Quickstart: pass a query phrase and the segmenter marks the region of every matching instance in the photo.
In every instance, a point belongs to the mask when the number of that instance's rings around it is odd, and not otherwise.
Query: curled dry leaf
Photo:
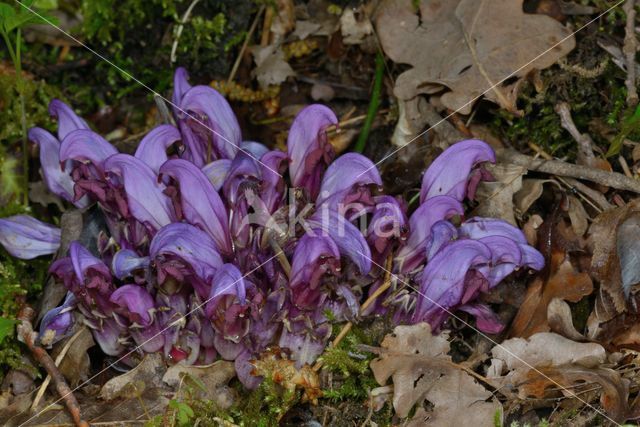
[[[87,350],[95,345],[91,332],[86,326],[82,326],[82,330],[77,332],[77,337],[75,335],[63,340],[55,345],[51,356],[56,359],[69,340],[75,338],[59,365],[59,370],[65,377],[71,387],[75,387],[79,382],[88,379],[90,368],[90,359]]]
[[[637,250],[637,240],[640,236],[637,219],[640,212],[640,200],[633,200],[624,206],[604,212],[596,217],[589,230],[588,240],[592,250],[591,273],[600,282],[594,309],[588,321],[588,335],[590,339],[607,343],[612,342],[640,348],[640,339],[629,339],[639,334],[631,334],[633,326],[637,323],[639,312],[636,293],[631,292],[636,279],[638,265]],[[618,336],[626,336],[621,342]],[[623,280],[623,270],[625,275]]]
[[[424,425],[427,421],[430,425],[443,426],[458,425],[470,423],[475,426],[492,426],[495,412],[501,409],[501,404],[492,399],[492,393],[476,382],[474,378],[454,365],[448,355],[449,345],[447,333],[432,335],[430,324],[420,323],[412,326],[397,326],[393,333],[386,336],[379,350],[380,357],[371,362],[371,368],[378,383],[384,386],[390,377],[394,385],[393,405],[397,415],[401,417],[407,417],[414,405],[427,401],[433,405],[433,410],[426,411],[420,406],[411,422],[415,425]]]
[[[553,182],[555,181],[548,179],[524,179],[522,183],[522,187],[514,196],[514,204],[517,211],[522,214],[526,213],[533,204],[542,196],[544,189],[544,183]]]
[[[130,371],[126,373],[111,379],[104,384],[100,392],[100,398],[108,401],[117,398],[130,398],[140,396],[147,388],[156,388],[161,386],[162,372],[166,369],[161,355],[156,353],[152,353],[146,355],[139,365]]]
[[[594,343],[579,343],[552,332],[543,332],[532,335],[529,339],[519,338],[510,338],[492,349],[492,364],[489,370],[492,376],[498,376],[505,372],[542,366],[559,366],[569,364],[574,364],[586,367],[596,367],[605,362],[606,358],[606,351],[601,345]]]
[[[588,228],[589,215],[587,213],[581,201],[577,197],[573,196],[568,196],[568,213],[573,229],[578,236],[583,236],[586,232]]]
[[[557,298],[552,299],[547,308],[547,319],[551,330],[561,335],[576,341],[583,341],[587,339],[575,329],[569,305],[564,300]]]
[[[495,165],[488,165],[487,169],[494,177],[496,181],[484,181],[479,184],[477,189],[476,198],[480,203],[474,212],[475,215],[485,217],[499,218],[517,226],[514,213],[514,194],[518,192],[522,187],[522,176],[526,173],[526,169],[520,166],[508,164],[499,164]]]
[[[628,399],[629,385],[628,380],[622,378],[618,372],[601,366],[607,359],[607,353],[601,345],[594,343],[579,343],[554,333],[538,333],[526,340],[521,338],[511,338],[492,350],[493,359],[489,370],[488,377],[507,386],[517,388],[519,397],[524,400],[529,397],[546,398],[561,396],[574,397],[580,394],[582,402],[591,400],[583,393],[597,391],[601,392],[601,404],[609,417],[619,424],[629,416]],[[600,386],[599,390],[593,388],[596,384]]]
[[[220,360],[211,364],[203,366],[195,366],[179,364],[169,367],[162,378],[162,381],[178,392],[176,399],[180,400],[181,393],[184,393],[185,389],[182,384],[189,379],[197,381],[200,385],[191,388],[190,396],[201,399],[205,399],[213,402],[217,408],[226,409],[230,407],[234,402],[233,393],[227,384],[235,375],[234,363],[228,361]]]
[[[340,18],[340,28],[343,39],[343,43],[348,44],[359,44],[363,42],[365,38],[373,34],[373,27],[369,18],[361,11],[356,15],[355,11],[351,8],[346,8]]]
[[[628,403],[629,381],[621,377],[619,373],[611,369],[601,368],[587,368],[579,366],[565,366],[561,367],[542,368],[537,371],[531,369],[527,375],[527,381],[521,387],[522,393],[532,397],[543,398],[551,390],[556,390],[568,397],[574,397],[580,393],[584,400],[585,395],[580,392],[586,392],[593,389],[596,384],[600,386],[601,392],[601,405],[609,419],[617,423],[624,422],[630,415]]]
[[[529,285],[524,300],[519,309],[510,329],[509,336],[526,338],[537,332],[545,332],[550,330],[547,317],[548,305],[555,298],[572,302],[578,302],[585,296],[593,293],[593,283],[588,273],[578,271],[572,263],[569,251],[571,245],[565,242],[566,247],[562,247],[560,240],[565,240],[560,235],[569,231],[561,227],[565,223],[561,222],[549,232],[547,238],[553,239],[546,272],[537,276]]]
[[[575,40],[568,29],[554,19],[544,15],[524,14],[521,1],[507,0],[423,0],[419,2],[419,11],[414,7],[415,2],[411,0],[386,0],[382,4],[376,18],[377,31],[386,54],[395,62],[409,64],[414,67],[398,77],[394,91],[399,99],[410,99],[419,94],[439,92],[444,86],[451,90],[442,96],[442,102],[447,108],[469,114],[476,97],[484,96],[513,112],[517,111],[514,93],[519,85],[518,81],[507,86],[498,83],[511,76],[522,77],[534,69],[542,69],[548,67],[571,51],[575,45]],[[494,89],[484,93],[494,85]]]

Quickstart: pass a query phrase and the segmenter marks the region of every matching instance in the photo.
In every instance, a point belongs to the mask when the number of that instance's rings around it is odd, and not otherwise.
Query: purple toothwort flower
[[[238,121],[226,100],[212,88],[189,84],[186,70],[179,68],[174,76],[173,110],[176,126],[162,123],[142,138],[133,156],[121,152],[94,131],[66,105],[54,99],[49,112],[58,119],[58,136],[34,127],[28,135],[39,146],[44,179],[51,192],[80,208],[94,203],[108,226],[98,234],[97,244],[84,246],[76,241],[50,267],[51,276],[70,291],[64,303],[46,314],[41,326],[41,340],[46,346],[68,335],[82,318],[104,353],[132,365],[145,353],[160,352],[169,363],[208,364],[219,358],[234,360],[239,379],[248,387],[256,387],[261,379],[252,376],[251,361],[271,346],[279,345],[298,366],[313,363],[328,345],[334,322],[358,321],[367,316],[388,316],[398,322],[429,321],[436,331],[451,312],[460,311],[475,317],[478,328],[496,334],[503,326],[490,307],[477,299],[520,270],[543,268],[544,257],[527,243],[519,229],[498,220],[475,218],[464,221],[464,198],[472,199],[478,180],[490,178],[481,164],[495,161],[494,153],[487,144],[474,140],[457,143],[436,159],[424,175],[419,205],[407,220],[407,203],[383,192],[381,175],[372,160],[350,152],[336,158],[326,131],[339,123],[335,114],[322,104],[303,108],[291,124],[286,153],[255,141],[243,141]],[[0,242],[13,256],[28,258],[55,253],[60,245],[60,230],[27,216],[0,219]],[[388,276],[382,267],[391,261],[397,278],[364,314],[360,309],[365,296],[378,292]],[[419,293],[397,285],[401,282],[420,283]]]
[[[337,125],[338,121],[334,113],[327,107],[320,105],[311,105],[300,111],[292,124],[287,141],[288,155],[290,160],[289,171],[291,178],[291,182],[294,187],[301,187],[306,189],[312,199],[316,198],[319,192],[322,175],[329,163],[333,160],[335,153],[327,138],[326,128],[332,125]]]
[[[12,256],[22,259],[31,259],[39,256],[52,254],[56,252],[60,246],[61,232],[59,229],[36,219],[25,215],[18,215],[0,219],[0,243]]]
[[[479,140],[466,140],[453,145],[434,160],[424,175],[420,195],[420,202],[423,203],[430,198],[439,195],[448,195],[461,202],[466,197],[473,198],[476,187],[480,179],[486,179],[491,177],[482,169],[471,172],[475,166],[484,162],[495,163],[495,154],[489,145]]]

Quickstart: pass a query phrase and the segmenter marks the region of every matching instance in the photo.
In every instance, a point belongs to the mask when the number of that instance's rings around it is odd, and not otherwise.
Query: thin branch
[[[80,407],[72,391],[51,357],[44,349],[36,344],[37,332],[33,331],[31,322],[35,314],[34,310],[30,307],[26,305],[20,311],[18,318],[21,322],[17,329],[19,339],[24,342],[40,365],[46,370],[51,377],[58,393],[64,401],[75,425],[81,427],[89,427],[88,423],[81,418]]]
[[[635,32],[635,24],[636,12],[635,8],[636,2],[635,0],[627,0],[623,7],[626,17],[625,37],[624,41],[623,50],[625,57],[627,76],[625,83],[627,90],[627,102],[628,106],[633,108],[637,105],[639,100],[636,85],[636,63],[635,58],[637,50],[638,44]]]
[[[257,13],[251,26],[247,34],[231,71],[228,78],[227,82],[232,82],[234,79],[240,64],[245,51],[252,36],[257,26],[260,17],[265,8],[264,6],[261,6]]]

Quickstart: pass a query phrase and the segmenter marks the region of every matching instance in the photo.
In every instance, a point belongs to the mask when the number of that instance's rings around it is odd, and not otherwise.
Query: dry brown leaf
[[[542,196],[544,189],[544,184],[549,183],[554,183],[556,182],[550,179],[524,179],[522,183],[522,187],[514,196],[514,204],[517,211],[521,214],[526,213],[533,204]]]
[[[528,370],[532,367],[553,366],[559,366],[569,364],[574,364],[586,367],[596,367],[605,362],[607,356],[604,347],[595,343],[579,343],[555,333],[543,332],[532,335],[529,339],[517,338],[510,338],[492,349],[492,364],[489,370],[492,376],[498,376],[507,371],[522,369]]]
[[[87,350],[95,345],[91,331],[86,326],[82,326],[82,330],[74,340],[66,354],[59,364],[59,369],[66,379],[71,387],[75,387],[79,382],[88,379],[90,368],[90,359]],[[74,337],[70,337],[56,344],[52,352],[52,357],[55,359],[63,348],[69,339]]]
[[[373,34],[373,27],[369,18],[361,10],[357,17],[353,8],[346,8],[340,18],[340,28],[343,39],[343,43],[348,44],[359,44],[363,42],[365,38]]]
[[[599,282],[599,288],[594,309],[589,320],[589,338],[599,340],[609,340],[617,334],[616,327],[627,328],[629,323],[620,316],[630,311],[637,314],[638,310],[635,305],[628,304],[623,286],[621,264],[618,254],[618,237],[627,233],[632,234],[635,227],[631,221],[627,226],[631,229],[620,233],[620,226],[629,218],[635,217],[640,211],[640,200],[633,200],[624,206],[604,212],[596,217],[590,227],[588,240],[592,250],[591,271],[593,275]],[[620,249],[633,248],[624,244]],[[629,273],[628,280],[632,280],[633,274]],[[617,320],[606,327],[605,323],[613,321]],[[629,260],[633,260],[632,256]]]
[[[593,282],[587,273],[576,271],[566,251],[556,249],[552,252],[549,264],[549,275],[538,275],[528,287],[525,299],[521,305],[510,329],[509,336],[526,338],[537,332],[542,332],[550,330],[547,318],[547,311],[549,303],[555,298],[575,302],[580,301],[583,297],[592,293],[593,289]]]
[[[381,345],[380,357],[371,362],[371,368],[378,383],[384,386],[390,377],[394,384],[393,405],[397,415],[405,418],[415,405],[425,400],[433,404],[433,409],[428,412],[418,410],[411,422],[416,425],[429,419],[429,425],[450,426],[471,423],[475,426],[493,425],[493,415],[502,407],[496,400],[490,400],[493,394],[486,390],[468,374],[455,366],[448,355],[449,345],[447,334],[432,335],[430,325],[425,322],[410,326],[397,326],[393,333],[386,336]]]
[[[487,165],[487,168],[496,181],[484,181],[479,184],[477,189],[476,198],[480,203],[474,212],[475,215],[485,217],[499,218],[517,226],[514,214],[514,194],[522,188],[522,176],[526,173],[526,169],[520,166],[508,164]]]
[[[611,369],[601,368],[587,368],[579,366],[561,366],[563,367],[542,368],[535,370],[529,370],[526,375],[526,380],[520,387],[521,395],[543,398],[551,391],[561,392],[566,397],[574,397],[579,393],[585,399],[584,392],[593,391],[594,385],[599,385],[601,389],[601,404],[608,417],[616,423],[622,423],[628,418],[631,412],[628,405],[629,381],[621,377],[619,373]]]
[[[252,73],[258,81],[261,87],[265,88],[271,85],[278,85],[285,81],[290,76],[294,76],[295,73],[289,64],[285,59],[284,53],[279,46],[274,44],[264,47],[258,46],[254,46],[251,50],[257,66]]]
[[[205,399],[214,402],[217,408],[224,409],[231,407],[234,401],[234,396],[231,389],[226,385],[236,374],[233,362],[220,360],[211,364],[202,366],[195,366],[178,364],[170,367],[161,379],[166,384],[177,390],[177,395],[173,398],[180,400],[181,393],[185,391],[183,384],[187,378],[196,379],[204,389],[198,386],[191,387],[189,396],[193,398]]]
[[[161,386],[161,382],[162,374],[165,369],[165,365],[161,355],[156,353],[152,353],[145,356],[138,366],[126,373],[111,379],[104,384],[100,392],[100,398],[106,400],[112,400],[119,397],[124,398],[138,397],[148,388],[156,388]]]
[[[589,216],[586,211],[581,201],[577,197],[573,196],[568,196],[568,215],[570,219],[573,229],[578,236],[583,236],[586,232],[588,228],[589,222]]]
[[[551,331],[576,341],[583,341],[587,339],[584,336],[576,330],[574,326],[570,307],[566,302],[559,298],[552,299],[547,308],[547,320]]]
[[[484,96],[512,112],[517,111],[513,94],[519,82],[512,83],[508,88],[503,84],[484,94],[491,87],[511,75],[522,77],[534,69],[542,69],[548,67],[571,51],[575,45],[575,40],[568,29],[550,17],[541,15],[525,14],[522,9],[522,1],[506,0],[422,0],[417,11],[412,0],[385,0],[376,18],[377,31],[386,54],[397,63],[411,64],[413,68],[398,76],[394,92],[402,100],[410,99],[419,94],[427,94],[437,92],[444,86],[451,90],[443,95],[441,101],[447,108],[467,114],[471,111],[473,98]]]

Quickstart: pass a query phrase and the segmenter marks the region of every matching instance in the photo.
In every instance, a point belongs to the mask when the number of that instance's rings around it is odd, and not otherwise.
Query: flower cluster
[[[137,352],[161,352],[173,362],[206,364],[219,357],[235,361],[239,377],[248,387],[258,384],[249,361],[271,344],[286,349],[299,364],[312,363],[325,348],[331,332],[330,321],[357,320],[363,295],[382,285],[385,261],[393,258],[396,274],[420,283],[419,293],[396,288],[367,313],[380,315],[390,310],[397,322],[427,321],[437,328],[451,310],[465,310],[478,318],[478,327],[495,332],[498,324],[489,308],[474,302],[480,292],[486,292],[519,267],[542,268],[543,257],[526,243],[520,230],[502,221],[473,218],[455,227],[448,219],[463,215],[462,199],[471,198],[479,181],[491,177],[480,165],[493,159],[493,152],[485,143],[472,140],[458,143],[441,155],[425,173],[420,198],[421,205],[407,220],[405,203],[382,193],[382,182],[376,166],[364,156],[350,152],[337,158],[325,131],[339,122],[333,112],[323,105],[309,105],[296,116],[289,133],[286,153],[252,141],[243,141],[237,120],[225,98],[208,86],[190,86],[185,70],[177,69],[172,99],[175,124],[161,124],[142,138],[134,154],[121,153],[58,99],[51,102],[49,111],[58,121],[57,137],[40,128],[32,128],[28,137],[39,145],[44,180],[51,191],[81,209],[97,204],[108,227],[96,237],[97,250],[93,253],[78,242],[71,243],[68,255],[53,262],[49,272],[70,291],[62,305],[45,314],[41,327],[41,341],[48,345],[67,335],[79,318],[90,327],[103,352],[133,362]],[[25,215],[0,219],[0,243],[14,256],[27,259],[56,252],[60,244],[60,230]]]
[[[491,175],[481,165],[486,162],[495,162],[494,152],[486,143],[476,140],[467,140],[455,144],[434,160],[424,175],[420,195],[420,205],[412,215],[409,222],[411,233],[407,243],[399,251],[396,258],[399,273],[408,273],[417,268],[424,266],[415,277],[420,284],[418,295],[405,295],[403,303],[404,310],[397,310],[396,319],[413,323],[425,321],[437,329],[453,310],[462,310],[474,316],[479,329],[489,333],[501,332],[503,326],[488,306],[475,302],[481,292],[487,292],[516,270],[525,267],[539,271],[544,265],[544,258],[537,250],[529,246],[523,233],[517,228],[502,220],[482,218],[472,218],[462,222],[457,228],[449,219],[463,216],[464,211],[462,203],[465,199],[473,200],[478,183],[484,179],[491,179]]]

